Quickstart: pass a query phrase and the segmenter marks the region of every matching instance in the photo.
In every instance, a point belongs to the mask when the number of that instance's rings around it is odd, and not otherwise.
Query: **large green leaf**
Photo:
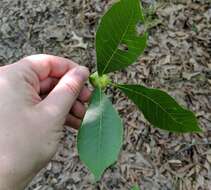
[[[115,162],[118,156],[122,143],[123,129],[121,120],[118,114],[114,108],[113,108],[112,104],[108,98],[103,93],[99,87],[93,93],[92,97],[91,102],[85,116],[81,127],[79,131],[77,142],[79,155],[81,159],[89,169],[95,176],[96,180],[99,180],[102,174],[106,168]]]
[[[183,108],[171,97],[166,93],[160,90],[147,88],[143,86],[139,85],[117,85],[117,87],[125,93],[139,108],[143,113],[146,119],[152,124],[156,127],[170,131],[175,132],[199,132],[202,130],[198,126],[196,118],[192,112],[187,110]]]
[[[140,5],[140,0],[121,0],[113,5],[109,11],[104,15],[99,26],[96,36],[96,43],[97,63],[97,67],[99,75],[101,75],[124,68],[129,65],[133,63],[137,58],[144,50],[146,46],[147,40],[147,33],[143,32],[141,35],[136,27],[141,25],[141,22],[144,26],[144,17]]]

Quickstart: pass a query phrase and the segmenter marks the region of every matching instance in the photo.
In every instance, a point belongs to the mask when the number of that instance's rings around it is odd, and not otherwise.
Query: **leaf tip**
[[[201,129],[198,125],[196,129],[194,132],[201,133],[203,133],[202,127]]]
[[[94,175],[95,183],[99,182],[101,178],[102,174],[95,174],[97,175],[93,174]]]

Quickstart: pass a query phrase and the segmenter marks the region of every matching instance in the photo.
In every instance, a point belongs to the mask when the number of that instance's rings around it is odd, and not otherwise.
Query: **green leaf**
[[[96,36],[96,44],[97,62],[97,66],[98,72],[100,76],[107,73],[122,69],[133,63],[144,50],[146,46],[147,42],[147,33],[143,31],[141,34],[138,31],[137,26],[139,26],[139,31],[141,23],[144,29],[144,18],[140,4],[140,0],[121,0],[112,6],[110,10],[104,15],[99,26]]]
[[[136,185],[132,187],[131,190],[140,190],[139,186],[137,185]]]
[[[122,144],[123,130],[121,119],[116,111],[113,107],[110,101],[104,94],[100,88],[97,88],[93,93],[91,101],[79,131],[77,142],[78,150],[80,158],[95,176],[96,180],[99,180],[101,176],[105,169],[116,161]]]
[[[145,117],[150,123],[156,127],[170,131],[175,132],[201,132],[201,129],[198,127],[197,120],[193,113],[183,108],[171,97],[166,93],[160,90],[147,88],[143,86],[139,85],[117,85],[117,87],[125,93],[138,107],[143,113]]]

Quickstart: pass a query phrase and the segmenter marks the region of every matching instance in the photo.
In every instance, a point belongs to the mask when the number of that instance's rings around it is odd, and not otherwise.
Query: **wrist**
[[[28,177],[24,178],[16,169],[17,165],[15,168],[14,165],[10,160],[8,157],[1,157],[0,160],[0,189],[3,190],[11,190],[13,189],[18,190],[22,190],[26,187],[28,183],[31,179],[31,176],[30,178]]]
[[[22,190],[27,186],[31,179],[30,177],[27,181],[26,179],[23,180],[15,174],[11,173],[4,173],[0,172],[0,189],[3,190]]]

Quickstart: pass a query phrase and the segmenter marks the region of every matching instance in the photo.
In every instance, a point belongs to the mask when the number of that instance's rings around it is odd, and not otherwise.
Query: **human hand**
[[[56,152],[60,139],[62,136],[63,127],[65,123],[69,126],[78,128],[85,112],[84,102],[88,101],[91,93],[84,85],[89,75],[88,70],[84,67],[79,66],[68,59],[47,55],[33,55],[25,58],[11,65],[5,66],[0,68],[0,109],[0,189],[3,190],[23,189],[30,181],[49,161]],[[43,95],[46,98],[42,99]]]

